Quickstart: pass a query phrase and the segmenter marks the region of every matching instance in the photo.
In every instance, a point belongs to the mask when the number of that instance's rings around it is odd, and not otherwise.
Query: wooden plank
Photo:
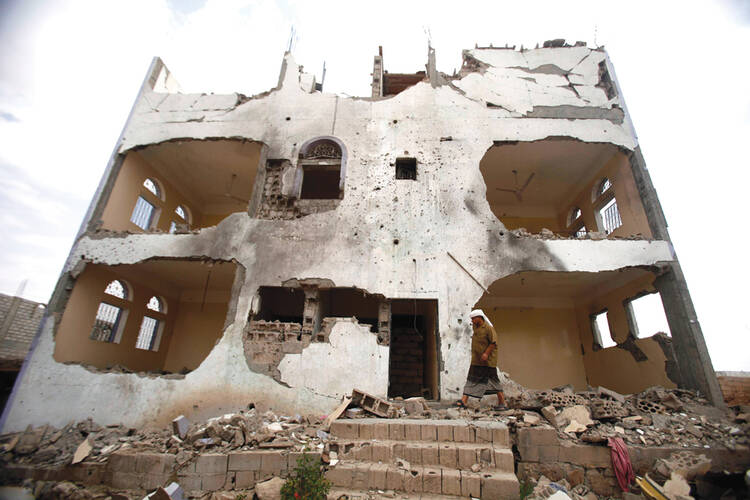
[[[344,412],[347,408],[351,402],[351,397],[344,397],[341,404],[330,414],[327,417],[324,421],[322,425],[322,430],[328,431],[332,422],[340,417]]]

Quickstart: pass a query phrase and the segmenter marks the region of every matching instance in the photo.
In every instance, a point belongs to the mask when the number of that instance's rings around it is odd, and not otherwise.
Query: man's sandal
[[[455,403],[454,407],[455,406],[459,408],[467,408],[467,406],[462,402],[464,401],[459,400]]]

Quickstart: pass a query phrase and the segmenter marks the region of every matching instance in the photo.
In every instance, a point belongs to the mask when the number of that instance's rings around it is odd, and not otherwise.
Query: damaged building
[[[44,424],[59,426],[91,417],[97,424],[164,425],[180,414],[199,419],[255,405],[283,412],[327,413],[355,388],[375,396],[453,400],[460,397],[470,361],[470,309],[483,308],[500,335],[499,367],[527,388],[604,386],[620,393],[636,393],[652,386],[696,390],[718,406],[723,402],[699,324],[611,62],[603,49],[554,43],[539,49],[480,48],[464,51],[461,71],[450,76],[437,71],[434,49],[429,49],[425,70],[406,75],[386,72],[382,50],[374,59],[371,97],[348,97],[326,93],[289,53],[284,55],[277,87],[257,96],[182,93],[175,78],[158,57],[152,63],[67,260],[30,354],[3,416],[4,433]],[[640,331],[636,303],[647,296],[663,304],[670,332]]]

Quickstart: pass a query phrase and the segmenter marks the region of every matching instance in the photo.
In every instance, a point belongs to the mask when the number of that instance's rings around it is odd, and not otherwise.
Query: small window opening
[[[301,288],[279,287],[260,287],[259,293],[260,297],[260,309],[253,319],[257,320],[274,321],[278,321],[284,323],[303,323],[303,313],[305,301],[305,294]]]
[[[658,333],[663,333],[671,337],[671,334],[661,298],[658,292],[641,296],[630,301],[629,305],[636,329],[633,333],[636,337],[643,338],[651,336]]]
[[[100,302],[99,306],[90,338],[94,340],[111,343],[119,343],[119,335],[123,314],[123,310],[119,307],[104,302]]]
[[[161,199],[161,192],[159,188],[157,183],[153,180],[149,178],[148,178],[144,181],[143,185],[146,189],[156,196],[156,197]]]
[[[110,282],[105,289],[105,293],[124,300],[128,299],[126,286],[119,280],[115,280]]]
[[[417,163],[415,158],[398,158],[395,165],[396,171],[396,180],[417,180]]]
[[[157,319],[144,315],[140,328],[135,348],[145,350],[158,351],[158,346],[157,339],[161,322]]]
[[[611,187],[611,183],[609,179],[608,178],[604,178],[600,183],[598,187],[597,194],[598,195],[600,195],[604,193]]]
[[[144,230],[148,230],[151,226],[153,217],[155,210],[155,206],[140,196],[139,196],[130,219],[132,223]]]
[[[588,231],[584,224],[575,231],[574,236],[577,238],[581,238],[585,237]]]
[[[175,213],[184,220],[187,221],[187,218],[185,210],[182,206],[177,206],[175,210]]]
[[[608,234],[612,233],[617,228],[621,226],[622,222],[617,204],[615,198],[613,198],[603,206],[599,211],[599,213],[604,231]]]
[[[607,309],[597,314],[591,316],[591,325],[595,343],[604,348],[613,347],[617,345],[615,341],[613,340],[609,326],[608,319],[608,314]]]
[[[577,207],[574,207],[571,211],[568,220],[568,225],[572,224],[580,218],[582,214],[581,209]]]
[[[153,295],[149,300],[146,307],[153,311],[165,313],[163,304],[164,304],[163,300]]]
[[[300,199],[340,199],[340,168],[337,164],[334,169],[327,166],[317,165],[305,165],[303,168],[303,181]]]

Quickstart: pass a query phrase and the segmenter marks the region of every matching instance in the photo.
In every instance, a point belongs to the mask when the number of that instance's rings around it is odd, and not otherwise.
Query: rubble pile
[[[204,451],[219,453],[235,450],[264,449],[287,449],[291,451],[322,450],[329,434],[319,429],[320,419],[316,417],[290,416],[278,416],[270,411],[260,414],[253,409],[209,419],[205,422],[192,424],[183,416],[177,417],[172,423],[172,429],[141,430],[118,425],[102,426],[95,424],[91,419],[78,423],[70,423],[60,430],[50,426],[30,427],[20,433],[0,435],[0,467],[7,463],[28,464],[51,466],[65,465],[84,460],[88,462],[105,462],[112,453],[122,450],[178,454],[185,461]]]

